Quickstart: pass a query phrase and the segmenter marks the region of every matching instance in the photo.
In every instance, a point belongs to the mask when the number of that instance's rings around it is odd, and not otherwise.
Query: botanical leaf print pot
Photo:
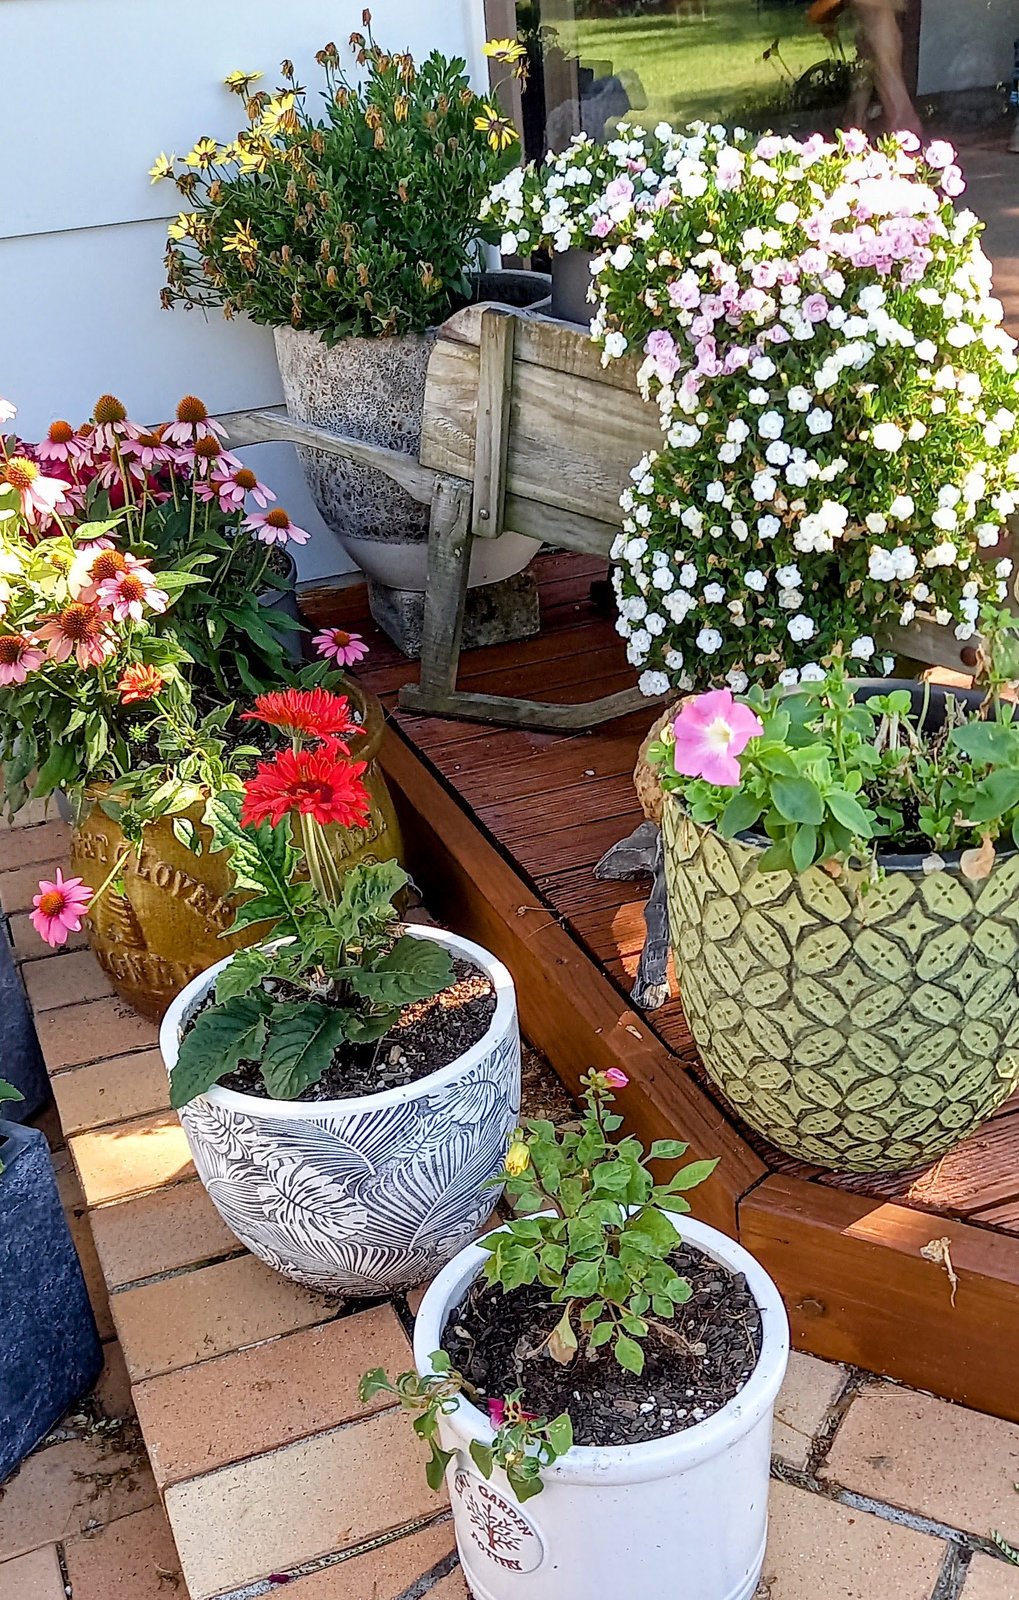
[[[271,1101],[215,1086],[179,1112],[199,1176],[222,1218],[242,1242],[271,1267],[310,1287],[329,1293],[369,1296],[392,1292],[429,1278],[475,1236],[498,1200],[498,1191],[485,1185],[502,1166],[508,1137],[517,1123],[520,1100],[520,1045],[514,987],[509,971],[480,946],[447,932],[413,925],[406,930],[414,937],[432,939],[484,969],[496,988],[496,1009],[486,1035],[454,1062],[411,1084],[349,1101]],[[171,1005],[161,1026],[160,1045],[168,1073],[173,1070],[184,1025],[226,963],[221,962],[196,978]]]
[[[709,1076],[750,1126],[788,1154],[828,1168],[861,1172],[901,1171],[941,1156],[989,1117],[1019,1082],[1019,853],[1002,854],[988,878],[972,883],[949,855],[942,870],[924,873],[921,856],[880,857],[883,877],[860,894],[861,874],[842,868],[834,878],[816,866],[799,875],[758,871],[762,847],[740,839],[728,841],[686,819],[676,801],[666,798],[663,820],[671,929],[685,1012]]]

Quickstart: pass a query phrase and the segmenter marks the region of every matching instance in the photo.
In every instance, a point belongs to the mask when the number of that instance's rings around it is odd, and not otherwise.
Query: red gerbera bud
[[[312,750],[283,750],[270,762],[259,763],[256,777],[246,784],[241,819],[243,826],[257,826],[268,820],[275,827],[290,810],[310,816],[321,825],[337,824],[344,827],[366,826],[369,819],[369,797],[361,778],[367,763],[351,763],[340,758],[335,744]]]
[[[258,720],[297,736],[305,736],[333,742],[334,746],[346,752],[347,748],[342,742],[342,737],[363,732],[363,727],[352,718],[348,699],[320,688],[308,690],[273,691],[257,697],[253,710],[243,713],[242,720]]]

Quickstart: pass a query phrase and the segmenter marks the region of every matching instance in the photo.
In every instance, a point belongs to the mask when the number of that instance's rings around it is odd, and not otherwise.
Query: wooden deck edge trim
[[[794,1346],[818,1356],[857,1365],[992,1415],[1019,1422],[1019,1373],[1015,1359],[1015,1330],[1019,1316],[1019,1240],[962,1222],[785,1176],[771,1175],[739,1201],[739,1238],[776,1280],[789,1310]],[[920,1255],[934,1239],[945,1239],[958,1282],[954,1303],[947,1268]]]
[[[621,1067],[631,1079],[619,1102],[630,1130],[643,1139],[680,1136],[690,1142],[692,1157],[720,1157],[715,1175],[695,1196],[695,1213],[734,1236],[738,1198],[767,1173],[766,1167],[661,1042],[641,1015],[626,1007],[611,982],[530,886],[522,879],[463,806],[392,723],[379,753],[404,832],[408,867],[434,914],[484,945],[508,966],[516,979],[523,1032],[545,1054],[571,1091],[576,1092],[581,1074],[593,1067]]]

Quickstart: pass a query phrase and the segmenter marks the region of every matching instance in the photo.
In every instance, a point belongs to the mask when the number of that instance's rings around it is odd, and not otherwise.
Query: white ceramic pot
[[[474,1600],[619,1600],[625,1596],[659,1596],[685,1600],[750,1600],[758,1584],[765,1551],[773,1407],[788,1362],[788,1320],[777,1287],[750,1254],[727,1236],[686,1216],[673,1217],[685,1240],[745,1276],[762,1316],[762,1350],[756,1368],[741,1391],[715,1415],[681,1433],[630,1446],[574,1447],[543,1474],[544,1490],[521,1506],[498,1468],[487,1483],[478,1472],[468,1451],[472,1438],[490,1444],[494,1431],[482,1413],[465,1399],[439,1423],[443,1447],[457,1452],[447,1472],[461,1563]],[[460,1304],[488,1253],[474,1244],[449,1263],[427,1290],[415,1324],[414,1353],[418,1373],[428,1374],[450,1312]]]
[[[198,1174],[223,1220],[251,1251],[284,1275],[324,1292],[361,1296],[385,1295],[431,1276],[476,1235],[498,1200],[498,1190],[484,1185],[501,1168],[509,1135],[518,1123],[520,1096],[520,1044],[514,986],[508,970],[482,947],[444,930],[411,925],[409,935],[435,941],[484,969],[496,987],[497,1007],[485,1037],[455,1061],[412,1084],[365,1097],[331,1101],[279,1101],[247,1095],[215,1086],[183,1108],[180,1115]],[[202,972],[171,1004],[160,1027],[160,1046],[168,1074],[175,1064],[184,1025],[228,961]]]

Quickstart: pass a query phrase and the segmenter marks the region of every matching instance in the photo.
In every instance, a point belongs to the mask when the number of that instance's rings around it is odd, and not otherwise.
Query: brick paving
[[[420,1290],[386,1305],[344,1307],[281,1279],[247,1254],[221,1222],[196,1179],[167,1095],[152,1028],[112,998],[92,958],[73,951],[47,956],[24,918],[27,892],[42,869],[63,859],[65,834],[35,807],[0,858],[0,892],[44,1042],[67,1146],[52,1108],[40,1119],[52,1141],[62,1194],[105,1338],[106,1368],[96,1387],[0,1490],[0,1600],[252,1600],[281,1590],[300,1600],[467,1600],[445,1501],[425,1487],[418,1446],[406,1421],[381,1403],[364,1410],[355,1402],[356,1377],[368,1365],[410,1363],[409,1331]],[[994,1549],[992,1529],[1019,1541],[1019,1427],[797,1352],[777,1407],[771,1534],[758,1600],[1019,1600],[1019,1572]],[[535,1068],[527,1088],[532,1105],[557,1093]]]

